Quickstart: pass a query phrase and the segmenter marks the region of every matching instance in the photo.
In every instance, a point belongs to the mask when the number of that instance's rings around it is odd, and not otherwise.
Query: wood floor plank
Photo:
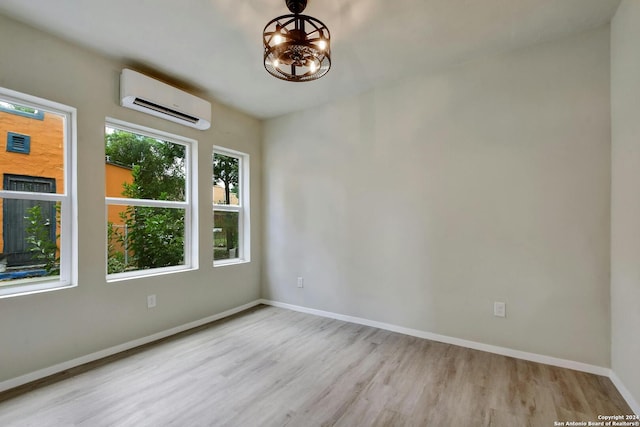
[[[81,426],[94,427],[195,426],[524,426],[552,426],[554,421],[595,421],[598,414],[631,414],[631,411],[608,378],[529,362],[367,327],[271,307],[260,306],[238,315],[62,373],[26,386],[0,394],[0,426]]]

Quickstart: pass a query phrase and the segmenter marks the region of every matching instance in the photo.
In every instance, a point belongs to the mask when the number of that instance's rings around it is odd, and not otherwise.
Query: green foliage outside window
[[[237,197],[239,197],[239,162],[238,158],[223,155],[215,153],[213,160],[213,184],[220,184],[223,186],[225,193],[225,197],[224,201],[214,201],[219,204],[231,204],[231,194],[233,194]]]
[[[41,262],[44,266],[47,275],[58,275],[60,271],[60,263],[59,250],[57,244],[57,239],[61,236],[57,235],[54,241],[51,237],[51,221],[43,214],[41,205],[36,205],[26,210],[25,221],[26,225],[25,229],[27,242],[29,250],[32,254],[33,258]],[[56,205],[56,212],[59,212],[59,205]]]
[[[126,231],[108,223],[108,273],[116,273],[126,271],[181,265],[184,261],[184,230],[185,209],[132,206],[128,206],[120,215]],[[185,201],[185,171],[186,149],[183,145],[168,142],[120,130],[116,130],[106,135],[105,153],[110,162],[131,168],[133,181],[131,184],[123,184],[122,196],[127,198],[180,201]],[[126,253],[116,250],[117,247],[125,248]]]
[[[237,257],[239,246],[239,216],[237,212],[229,212],[218,210],[214,210],[214,231],[213,235],[214,245],[214,260],[233,258]],[[232,203],[232,194],[239,200],[239,181],[240,163],[238,158],[230,156],[214,153],[213,160],[213,185],[220,185],[224,190],[224,200],[214,200],[214,204],[230,205],[238,203]]]

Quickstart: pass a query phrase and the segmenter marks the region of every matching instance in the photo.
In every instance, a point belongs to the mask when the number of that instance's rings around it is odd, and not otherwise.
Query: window
[[[39,120],[44,120],[44,110],[29,106],[17,104],[12,103],[7,100],[0,100],[0,112],[12,114],[28,118]]]
[[[75,150],[76,110],[66,106],[6,89],[0,88],[0,141],[6,141],[6,148],[0,151],[0,173],[2,178],[0,196],[0,297],[5,297],[38,292],[76,285],[77,257],[76,243],[74,161]]]
[[[197,151],[197,141],[159,131],[114,120],[108,118],[105,129],[105,166],[107,230],[107,280],[114,280],[197,268],[197,209],[193,195],[197,194],[194,161]]]
[[[249,204],[249,156],[243,153],[214,146],[213,161],[213,203],[214,225],[213,232],[214,266],[250,261],[250,227]]]

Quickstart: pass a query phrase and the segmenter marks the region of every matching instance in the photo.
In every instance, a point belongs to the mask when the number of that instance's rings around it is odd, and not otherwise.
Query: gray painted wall
[[[44,33],[0,16],[0,86],[59,102],[78,109],[79,286],[71,289],[0,300],[0,381],[8,379],[211,315],[252,301],[260,297],[260,258],[261,122],[214,102],[212,128],[203,132],[120,107],[118,98],[121,64],[64,42]],[[105,277],[104,138],[104,121],[107,116],[189,137],[199,140],[199,158],[200,270],[106,284]],[[246,152],[251,156],[251,210],[253,259],[250,264],[213,268],[211,264],[212,257],[211,168],[211,151],[214,144]],[[158,306],[152,310],[146,309],[146,295],[157,294]]]
[[[612,213],[611,266],[612,332],[612,368],[634,397],[636,402],[640,402],[640,217],[640,54],[637,44],[640,39],[640,2],[627,0],[622,2],[612,22],[611,41],[612,151]]]
[[[263,295],[273,300],[375,320],[464,339],[603,366],[610,366],[609,246],[610,238],[610,120],[609,27],[472,63],[438,74],[408,79],[340,102],[266,121],[263,152],[264,224]],[[493,300],[507,302],[507,319],[492,316]],[[304,276],[304,289],[296,288],[296,276]]]

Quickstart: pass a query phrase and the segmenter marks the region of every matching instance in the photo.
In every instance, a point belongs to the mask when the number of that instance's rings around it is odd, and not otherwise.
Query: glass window
[[[146,128],[109,120],[105,129],[105,168],[107,223],[107,274],[109,279],[125,278],[159,272],[197,268],[197,258],[194,254],[197,248],[191,247],[194,219],[196,213],[191,204],[193,187],[190,164],[195,141]]]
[[[213,237],[214,265],[219,265],[249,261],[250,255],[249,220],[249,199],[248,195],[249,169],[249,155],[219,147],[215,147],[213,155],[213,208],[214,220]]]
[[[6,100],[0,100],[0,112],[2,112],[21,116],[38,120],[44,120],[44,110],[40,109],[30,106],[20,104]]]
[[[75,130],[75,109],[31,96],[0,88],[0,143],[7,144],[0,151],[0,171],[2,178],[2,187],[0,191],[0,297],[48,290],[75,285],[76,268],[75,211],[72,177]]]

